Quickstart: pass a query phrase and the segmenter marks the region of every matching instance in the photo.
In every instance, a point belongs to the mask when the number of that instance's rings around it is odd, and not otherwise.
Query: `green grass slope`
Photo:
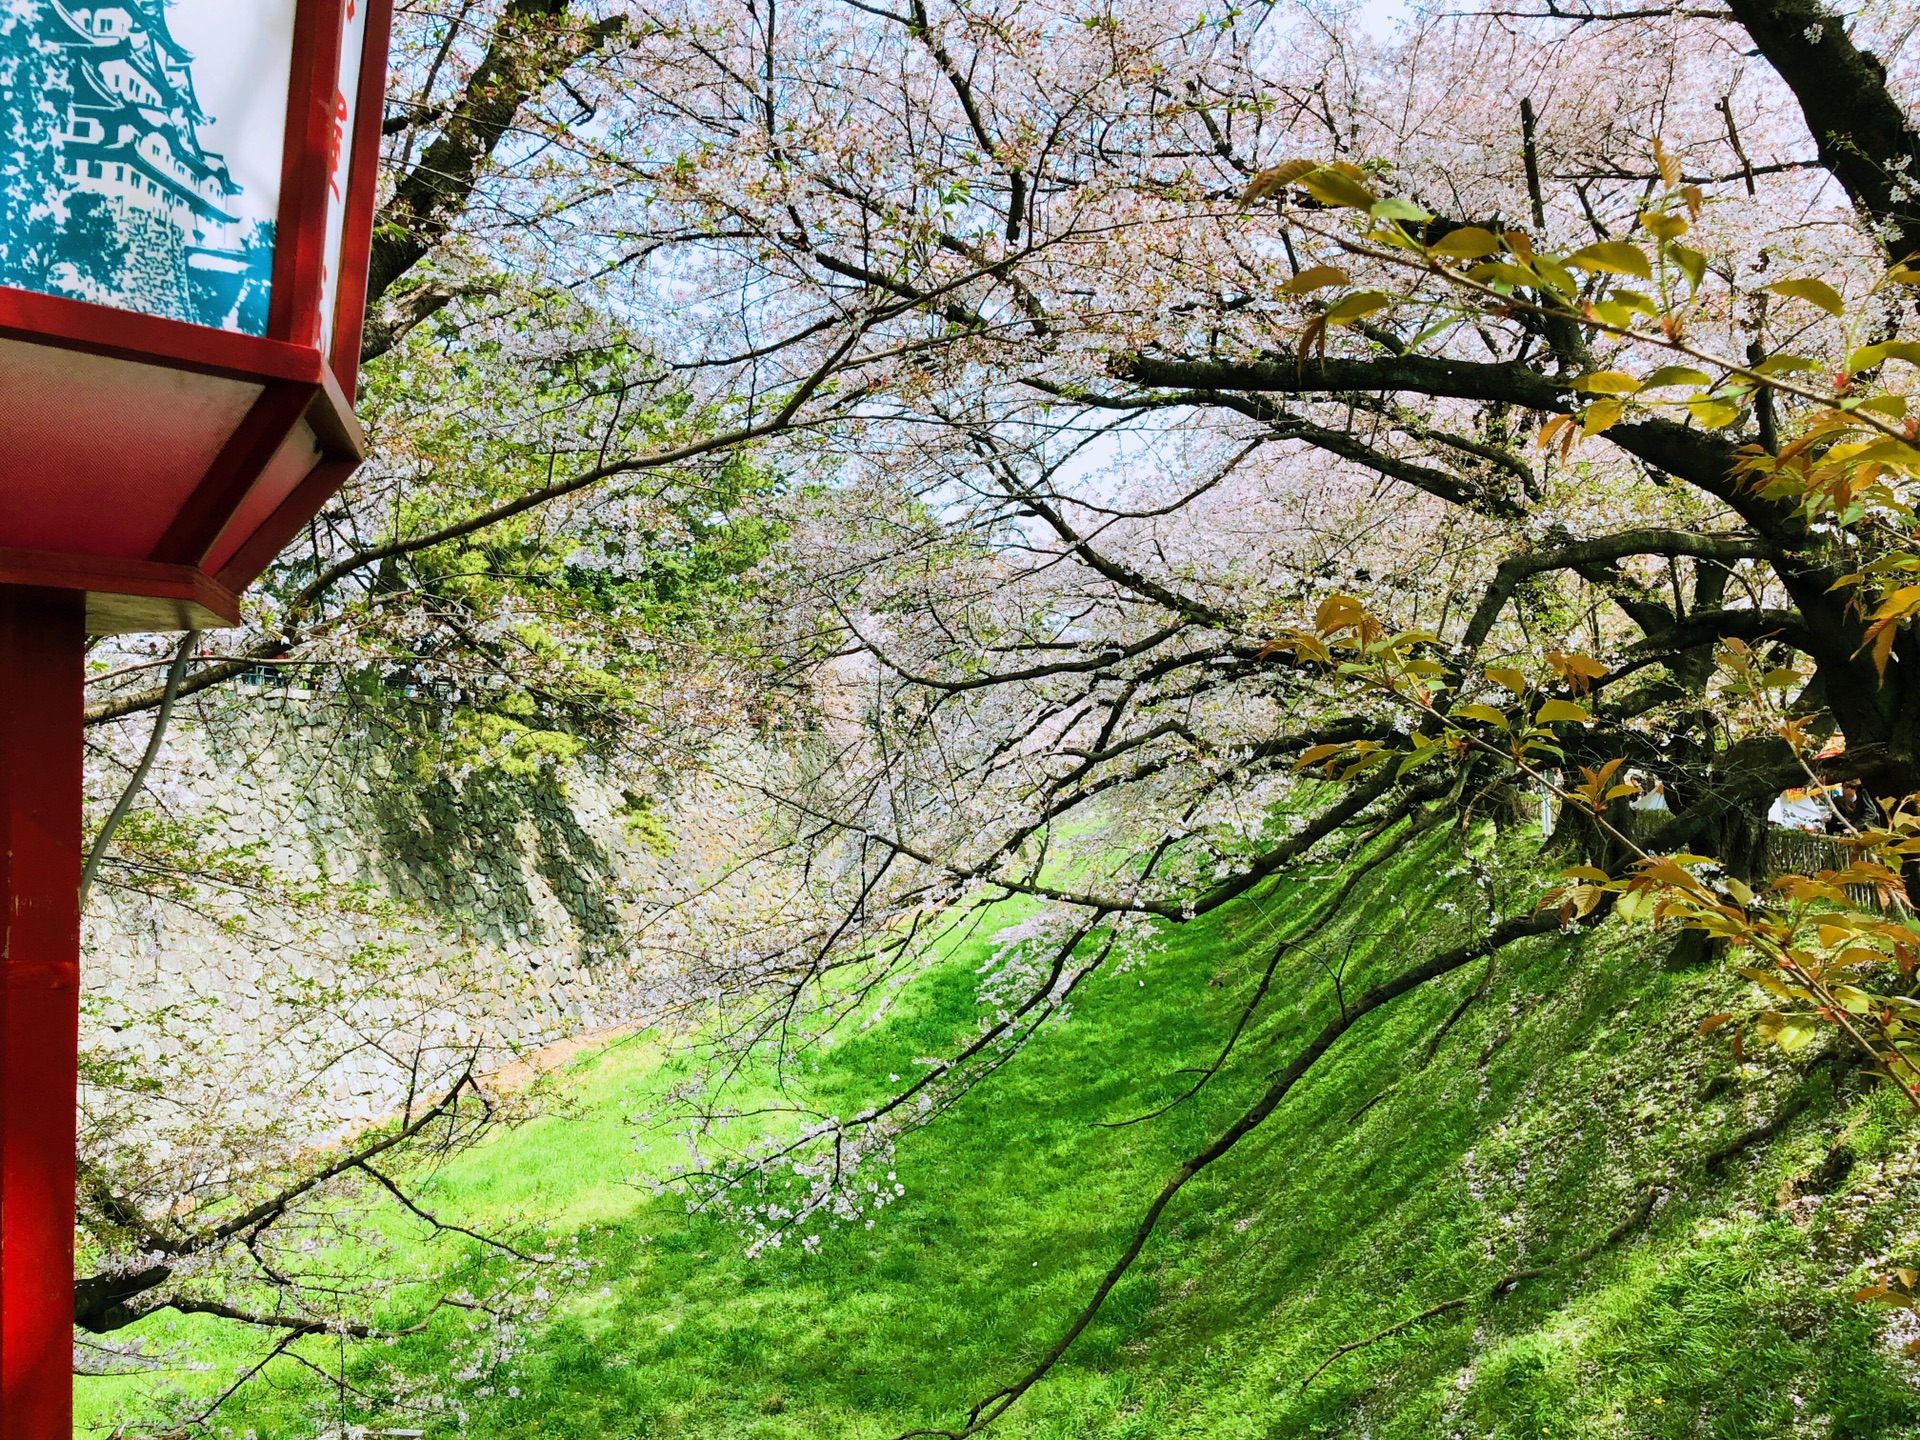
[[[1502,954],[1484,991],[1436,1047],[1429,1037],[1483,977],[1479,964],[1360,1022],[1262,1128],[1187,1188],[1097,1323],[999,1428],[1008,1437],[1858,1437],[1920,1435],[1920,1386],[1895,1321],[1848,1298],[1870,1267],[1914,1259],[1915,1132],[1896,1098],[1873,1090],[1838,1052],[1734,1069],[1723,1041],[1695,1037],[1696,1021],[1743,993],[1721,968],[1663,969],[1670,944],[1614,923],[1592,935],[1527,943]],[[517,1357],[479,1376],[453,1374],[448,1326],[348,1362],[357,1384],[380,1385],[380,1366],[420,1384],[447,1407],[432,1437],[877,1437],[952,1422],[1047,1347],[1092,1288],[1168,1172],[1229,1120],[1337,1005],[1332,970],[1352,993],[1470,932],[1487,904],[1456,869],[1449,839],[1396,847],[1338,922],[1282,966],[1264,1015],[1224,1075],[1164,1119],[1102,1128],[1177,1095],[1216,1051],[1280,935],[1301,927],[1326,883],[1287,888],[1166,935],[1165,950],[1134,970],[1089,980],[1075,1013],[902,1149],[895,1169],[907,1192],[868,1229],[820,1230],[820,1247],[747,1258],[736,1230],[627,1182],[669,1147],[637,1154],[625,1116],[647,1105],[673,1073],[647,1043],[620,1044],[574,1066],[572,1113],[531,1123],[458,1160],[435,1181],[431,1203],[471,1224],[540,1212],[595,1265]],[[972,984],[984,941],[932,975],[888,1021],[836,1047],[817,1080],[828,1102],[857,1105],[976,1023]],[[329,1390],[316,1372],[285,1361],[217,1417],[234,1437],[322,1434]],[[146,1381],[82,1381],[83,1430],[99,1433]],[[212,1333],[181,1327],[217,1368],[174,1380],[210,1393],[237,1355]],[[422,1421],[348,1411],[348,1426],[418,1430]],[[1458,1300],[1326,1365],[1330,1353]],[[1521,876],[1504,901],[1517,909],[1538,885]],[[1725,1155],[1730,1143],[1785,1114],[1785,1122]],[[334,1362],[328,1341],[308,1341],[321,1372]]]

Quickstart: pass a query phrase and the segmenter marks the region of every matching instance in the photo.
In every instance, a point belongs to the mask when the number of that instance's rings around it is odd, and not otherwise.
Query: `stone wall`
[[[432,712],[400,705],[380,710],[283,688],[244,688],[178,716],[150,788],[156,812],[194,829],[211,869],[265,867],[259,884],[190,883],[190,893],[109,867],[89,904],[83,936],[88,1042],[96,1058],[122,1056],[167,1085],[269,1097],[312,1108],[320,1130],[389,1113],[411,1082],[406,1047],[426,1045],[443,1060],[459,1046],[477,1049],[487,1069],[554,1038],[628,1021],[647,1012],[648,968],[630,952],[631,919],[668,880],[671,863],[629,837],[622,787],[587,764],[556,780],[526,781],[491,773],[424,779],[418,775],[418,740]],[[104,812],[125,770],[96,758],[89,785],[96,812]],[[132,724],[117,741],[123,763],[145,732]]]

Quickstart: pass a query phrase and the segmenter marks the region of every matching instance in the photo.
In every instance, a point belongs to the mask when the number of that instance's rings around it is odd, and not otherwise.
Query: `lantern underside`
[[[53,343],[5,324],[5,311],[28,300],[13,291],[0,301],[0,582],[87,591],[87,629],[95,635],[225,626],[238,622],[237,593],[248,586],[356,465],[362,453],[359,431],[340,389],[316,353],[248,337],[222,337],[220,352],[193,369],[131,357],[151,352],[154,325],[173,338],[188,327],[84,307],[98,336]]]

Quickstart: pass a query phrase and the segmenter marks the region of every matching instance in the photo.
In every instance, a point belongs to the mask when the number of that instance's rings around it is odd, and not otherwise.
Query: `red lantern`
[[[342,485],[364,454],[352,410],[374,202],[392,0],[21,0],[0,8],[0,668],[0,1224],[0,1440],[66,1440],[71,1433],[70,1355],[83,636],[234,624],[241,592]]]

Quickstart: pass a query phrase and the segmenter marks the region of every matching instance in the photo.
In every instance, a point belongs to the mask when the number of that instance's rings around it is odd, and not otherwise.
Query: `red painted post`
[[[0,1440],[70,1440],[72,1433],[71,1357],[79,967],[84,601],[80,594],[0,586]]]

